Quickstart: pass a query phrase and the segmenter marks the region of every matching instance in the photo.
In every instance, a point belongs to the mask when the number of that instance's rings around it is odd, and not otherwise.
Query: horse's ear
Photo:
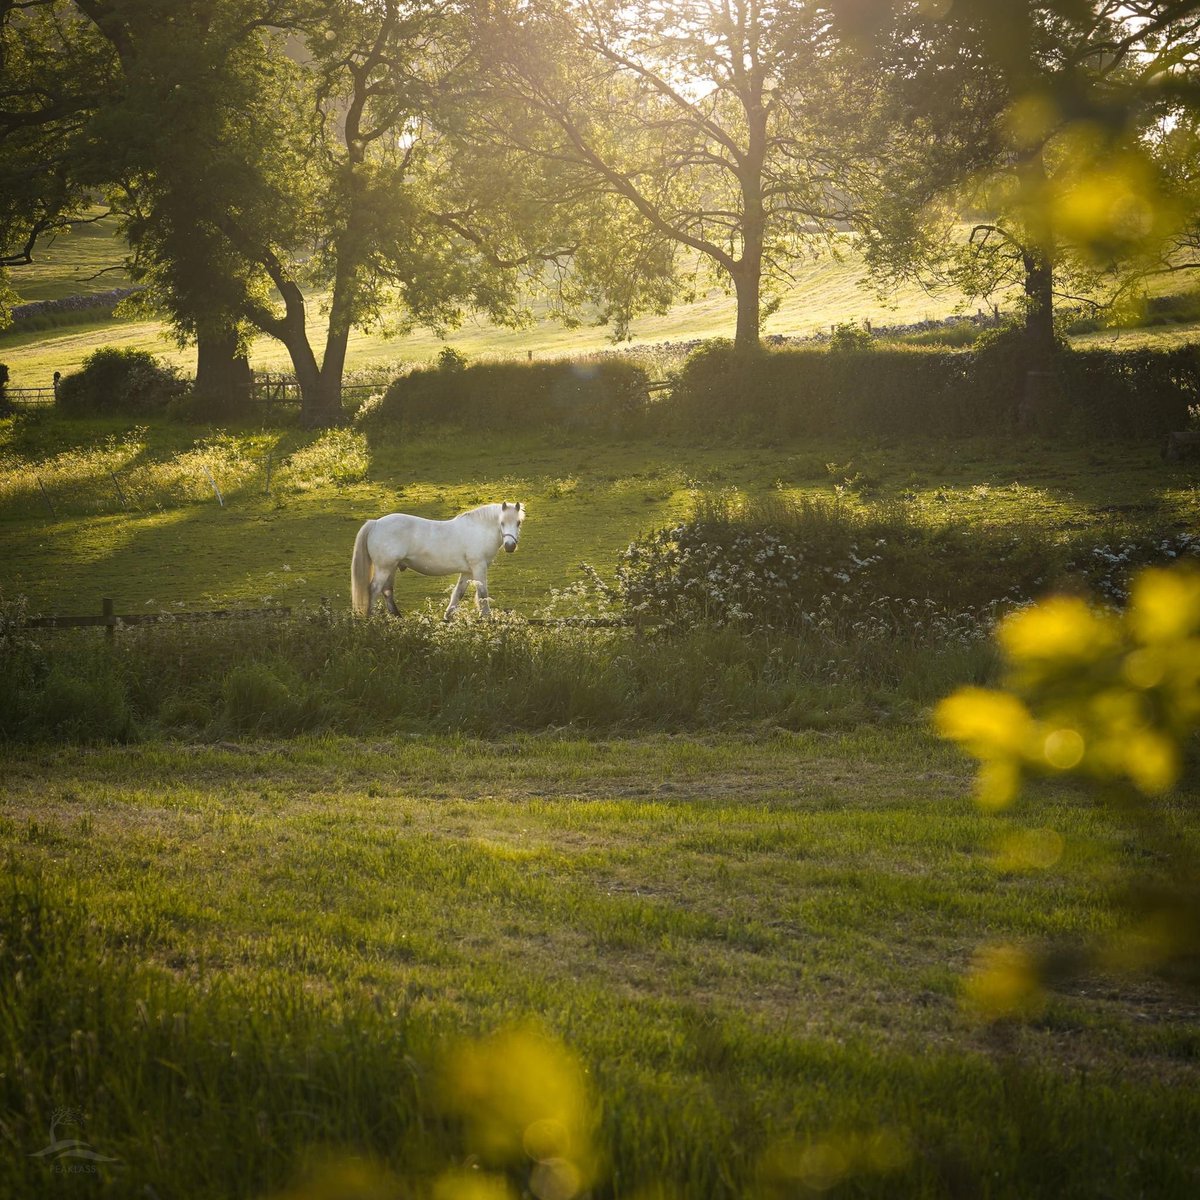
[[[502,511],[506,511],[508,507],[506,500],[505,502],[502,502]]]
[[[517,511],[520,512],[522,511],[522,506],[521,502],[517,502],[516,507]]]

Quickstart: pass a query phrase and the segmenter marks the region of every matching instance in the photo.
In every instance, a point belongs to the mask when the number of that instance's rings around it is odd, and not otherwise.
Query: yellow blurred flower
[[[1045,762],[1057,770],[1070,770],[1079,764],[1084,757],[1085,741],[1081,734],[1075,728],[1060,728],[1052,731],[1044,738],[1042,753]]]
[[[1010,1018],[1027,1019],[1039,1015],[1044,1009],[1045,999],[1034,960],[1023,948],[1010,945],[1001,945],[983,949],[979,952],[963,984],[962,1001],[966,1011],[985,1022]]]
[[[492,1164],[538,1163],[530,1182],[539,1200],[570,1200],[592,1182],[597,1167],[591,1139],[593,1113],[582,1067],[564,1045],[529,1027],[515,1027],[460,1045],[449,1056],[440,1085],[443,1106],[465,1118],[469,1148]]]
[[[1135,639],[1144,645],[1175,641],[1190,637],[1200,632],[1200,571],[1177,569],[1147,569],[1135,578],[1131,588],[1131,600],[1127,621]]]
[[[1050,671],[1061,670],[1093,662],[1115,651],[1120,646],[1120,627],[1115,618],[1095,610],[1083,600],[1073,597],[1055,597],[1011,615],[1002,622],[997,631],[997,639],[1008,659],[1025,679],[1033,681]]]
[[[1006,692],[966,686],[940,702],[933,713],[938,732],[945,738],[956,741],[976,757],[990,759],[1023,755],[1033,731],[1033,721],[1028,709],[1020,699]]]

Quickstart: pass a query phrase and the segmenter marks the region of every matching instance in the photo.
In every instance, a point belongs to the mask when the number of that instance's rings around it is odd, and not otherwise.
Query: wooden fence
[[[250,393],[250,405],[268,418],[278,410],[299,409],[301,399],[299,384],[293,376],[267,373],[255,373]],[[4,398],[11,404],[26,407],[48,407],[55,405],[56,393],[55,387],[20,387],[6,386],[3,392]],[[365,399],[370,395],[384,390],[385,384],[346,384],[341,388],[342,402]]]
[[[113,638],[118,628],[174,622],[193,622],[245,618],[279,618],[291,616],[292,610],[290,606],[128,614],[116,614],[112,598],[102,598],[100,615],[52,615],[28,618],[22,623],[24,627],[50,630],[74,628],[103,627],[107,638]],[[643,618],[607,617],[582,617],[542,618],[522,618],[522,623],[534,627],[589,628],[633,628],[639,631],[653,626],[657,622]],[[321,607],[328,612],[330,605],[328,597],[321,597]]]
[[[112,598],[102,598],[100,615],[56,615],[28,618],[23,623],[26,628],[55,629],[89,627],[103,627],[108,638],[113,638],[118,628],[142,625],[186,621],[202,621],[258,617],[279,617],[291,615],[291,608],[286,606],[249,609],[222,609],[195,611],[125,614],[116,614]]]
[[[54,387],[18,387],[6,386],[3,390],[3,396],[9,403],[27,406],[49,406],[55,403],[56,394]]]

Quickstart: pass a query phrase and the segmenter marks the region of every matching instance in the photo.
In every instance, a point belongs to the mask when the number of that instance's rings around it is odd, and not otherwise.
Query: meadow
[[[1032,797],[1019,818],[987,818],[974,807],[963,763],[920,730],[581,739],[566,733],[496,739],[320,740],[3,751],[7,869],[1,1033],[9,1066],[0,1081],[5,1117],[0,1173],[6,1195],[492,1195],[469,1185],[471,1167],[507,1167],[514,1186],[530,1186],[528,1167],[472,1146],[469,1129],[439,1098],[438,1078],[451,1040],[533,1020],[584,1063],[587,1135],[598,1151],[593,1194],[605,1196],[1191,1196],[1196,1186],[1196,1007],[1160,983],[1099,973],[1055,992],[1028,1022],[989,1026],[963,1005],[963,982],[982,947],[1019,941],[1081,943],[1114,927],[1105,876],[1124,852],[1122,831],[1105,826],[1085,796],[1059,787]],[[66,1180],[36,1158],[54,1109],[76,1108],[76,1135],[112,1160]],[[1053,829],[1061,854],[1027,853],[1028,828]],[[1194,791],[1172,800],[1175,821],[1187,823]]]
[[[578,611],[582,561],[607,578],[629,540],[685,516],[705,499],[814,500],[938,529],[1008,531],[1025,546],[1075,542],[1118,554],[1123,539],[1196,529],[1200,468],[1159,462],[1155,445],[997,440],[601,438],[552,429],[496,436],[186,426],[24,413],[1,424],[0,533],[6,621],[21,594],[32,612],[92,612],[110,595],[119,613],[287,602],[293,619],[193,626],[27,633],[2,625],[10,741],[0,747],[5,875],[0,970],[0,1188],[6,1195],[421,1196],[1193,1196],[1200,1176],[1196,997],[1167,981],[1099,966],[1038,997],[1024,1021],[989,1021],[970,1004],[970,981],[990,950],[1016,944],[1076,950],[1110,937],[1127,917],[1111,881],[1143,860],[1130,832],[1068,784],[1042,785],[1002,817],[976,808],[968,763],[929,732],[929,706],[957,684],[995,672],[984,629],[864,634],[851,624],[799,635],[697,629],[674,634],[525,626],[523,618]],[[437,516],[504,496],[530,505],[520,552],[497,565],[491,594],[505,614],[489,629],[468,613],[447,629],[435,620],[450,582],[400,577],[404,622],[348,620],[347,559],[360,520],[396,508]],[[445,1082],[455,1046],[498,1029],[541,1039],[578,1079],[572,1151],[497,1148]],[[61,1112],[103,1160],[68,1175],[37,1155]],[[511,1081],[503,1101],[561,1125],[564,1089],[530,1067],[541,1101]],[[1160,804],[1179,837],[1195,836],[1193,781]],[[32,725],[10,710],[19,679],[38,697]]]
[[[607,574],[630,539],[682,517],[704,495],[726,492],[755,497],[829,496],[852,506],[900,506],[920,523],[1021,528],[1037,539],[1093,529],[1098,542],[1115,541],[1132,529],[1192,530],[1200,516],[1200,476],[1194,463],[1162,464],[1158,446],[1146,443],[1057,443],[1027,439],[898,440],[831,438],[782,442],[765,433],[731,445],[724,438],[667,437],[615,440],[551,429],[473,439],[459,431],[368,435],[356,427],[311,434],[290,427],[224,429],[159,422],[138,426],[118,419],[64,420],[49,412],[30,411],[0,423],[0,541],[6,591],[27,595],[34,612],[96,613],[102,596],[115,598],[117,612],[239,604],[346,605],[350,548],[362,520],[400,509],[439,519],[493,499],[520,500],[530,508],[520,552],[497,563],[491,592],[498,606],[529,618],[543,613],[556,590],[579,582],[581,561]],[[397,600],[407,609],[438,606],[450,583],[402,575]],[[223,494],[219,504],[208,475]]]

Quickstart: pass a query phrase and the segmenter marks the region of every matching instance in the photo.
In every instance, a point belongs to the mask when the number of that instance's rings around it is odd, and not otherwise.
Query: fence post
[[[204,463],[203,469],[218,500],[220,507],[224,506],[223,496],[208,466]]]
[[[115,635],[116,620],[114,614],[114,602],[112,598],[102,598],[102,614],[105,625],[105,638],[111,641]]]
[[[37,478],[38,485],[45,503],[50,512],[51,516],[56,519],[56,514],[50,498],[39,476],[34,478]]]
[[[129,507],[119,482],[114,472],[110,469],[109,474],[115,486],[119,500],[123,509],[127,512]]]

